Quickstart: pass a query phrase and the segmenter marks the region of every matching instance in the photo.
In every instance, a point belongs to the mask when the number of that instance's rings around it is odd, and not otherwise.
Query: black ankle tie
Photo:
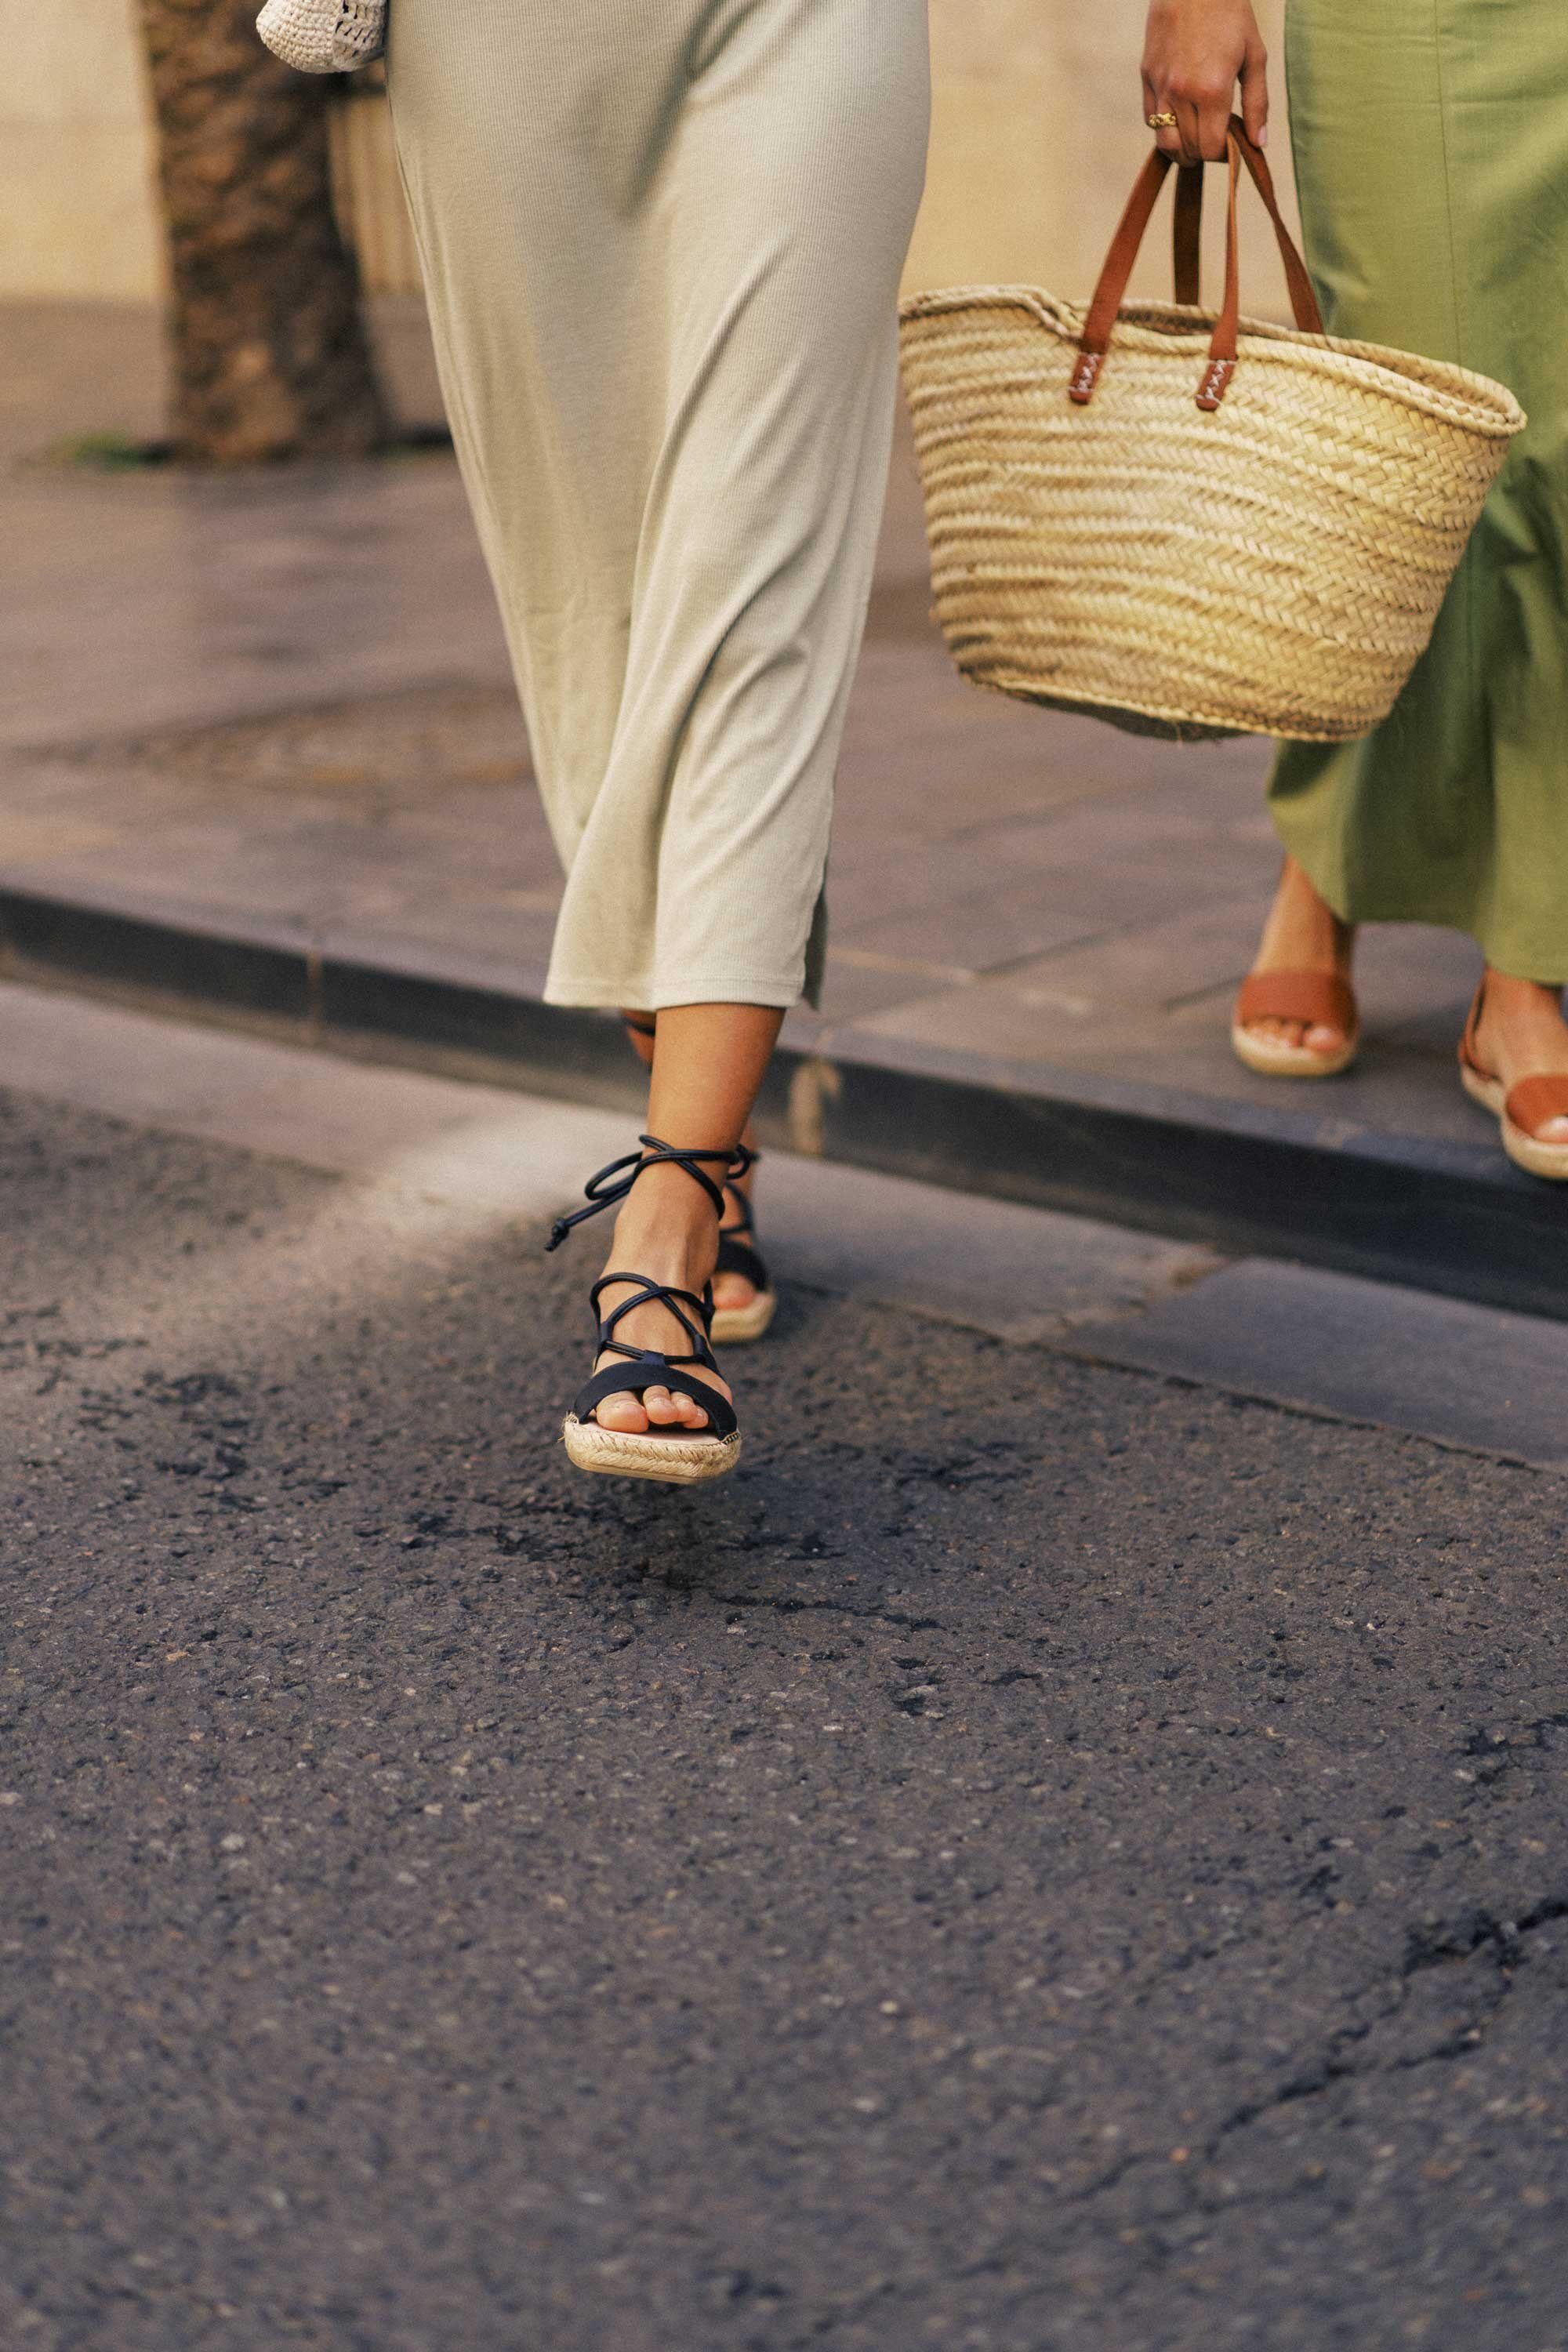
[[[605,1165],[584,1187],[588,1206],[556,1220],[545,1246],[547,1254],[560,1245],[575,1226],[625,1200],[640,1174],[658,1164],[679,1165],[702,1188],[721,1219],[726,1206],[721,1183],[715,1181],[700,1163],[710,1160],[724,1163],[723,1182],[737,1182],[752,1166],[754,1153],[740,1143],[731,1150],[701,1150],[675,1148],[650,1135],[640,1136],[641,1150]]]

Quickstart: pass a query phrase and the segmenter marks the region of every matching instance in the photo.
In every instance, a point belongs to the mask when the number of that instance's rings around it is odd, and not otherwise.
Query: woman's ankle
[[[1296,860],[1288,856],[1267,916],[1254,963],[1254,970],[1321,969],[1348,971],[1355,939],[1355,928],[1339,917]]]
[[[1554,1013],[1561,1017],[1563,1010],[1563,989],[1558,985],[1522,979],[1500,972],[1489,965],[1485,967],[1484,982],[1487,1004],[1497,1003],[1507,1008]]]
[[[1486,970],[1478,1030],[1483,1054],[1513,1066],[1536,1060],[1550,1067],[1561,1064],[1563,1053],[1563,1017],[1562,991],[1551,984],[1526,981],[1498,972],[1489,966]]]
[[[628,1200],[616,1220],[611,1263],[658,1280],[700,1289],[710,1277],[717,1256],[719,1219],[710,1203],[700,1195],[690,1201],[663,1187],[662,1196],[655,1192],[654,1175],[639,1181],[637,1192],[646,1197]],[[680,1179],[688,1194],[692,1191],[689,1179]]]

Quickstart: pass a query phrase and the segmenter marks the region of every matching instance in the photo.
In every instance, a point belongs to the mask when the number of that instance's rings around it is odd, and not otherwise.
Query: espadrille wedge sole
[[[594,1422],[584,1423],[572,1413],[565,1418],[563,1433],[567,1454],[575,1467],[585,1472],[682,1485],[703,1483],[727,1475],[739,1462],[742,1440],[737,1432],[725,1440],[695,1433],[639,1434],[603,1430]]]
[[[778,1304],[776,1295],[771,1291],[761,1292],[744,1307],[715,1308],[711,1336],[716,1343],[731,1346],[754,1342],[764,1336],[773,1323]]]

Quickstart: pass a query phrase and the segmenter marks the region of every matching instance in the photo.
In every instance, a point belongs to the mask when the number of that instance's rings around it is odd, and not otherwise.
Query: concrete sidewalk
[[[214,479],[39,462],[63,436],[160,429],[162,379],[154,320],[143,310],[63,305],[9,308],[0,498],[13,588],[0,622],[0,901],[12,971],[195,999],[338,1045],[469,1065],[598,1100],[629,1099],[631,1071],[611,1024],[537,1003],[560,880],[533,793],[498,625],[451,457],[431,449],[365,466]],[[971,1188],[1110,1215],[1244,1249],[1265,1248],[1564,1316],[1563,1202],[1502,1161],[1490,1124],[1458,1092],[1452,1050],[1478,961],[1468,942],[1414,927],[1371,933],[1360,964],[1369,1036],[1361,1067],[1332,1086],[1296,1090],[1250,1077],[1228,1053],[1227,1005],[1249,957],[1279,854],[1262,803],[1266,746],[1166,747],[979,693],[955,677],[929,621],[919,494],[903,448],[894,466],[870,629],[846,745],[832,879],[833,938],[823,1011],[792,1015],[770,1116],[802,1146]],[[388,309],[378,320],[405,415],[432,422],[437,404],[416,317]]]

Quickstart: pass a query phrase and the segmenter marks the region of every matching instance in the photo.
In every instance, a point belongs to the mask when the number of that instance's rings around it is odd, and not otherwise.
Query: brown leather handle
[[[1228,188],[1225,300],[1211,341],[1209,362],[1196,396],[1201,407],[1217,408],[1235,370],[1239,319],[1239,274],[1236,195],[1244,163],[1273,224],[1299,330],[1321,334],[1323,325],[1310,276],[1282,217],[1267,161],[1249,138],[1239,117],[1232,116],[1227,133]],[[1173,159],[1155,148],[1142,168],[1115,234],[1079,341],[1079,359],[1069,385],[1069,397],[1079,405],[1092,398],[1133,267],[1158,196]],[[1177,300],[1195,303],[1203,167],[1183,167],[1179,184],[1174,247]]]
[[[1173,221],[1173,280],[1176,303],[1189,307],[1198,307],[1201,296],[1201,232],[1204,197],[1205,167],[1201,164],[1179,167]]]

